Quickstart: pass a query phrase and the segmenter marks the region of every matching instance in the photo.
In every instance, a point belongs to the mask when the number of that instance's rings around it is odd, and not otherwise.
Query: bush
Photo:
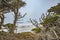
[[[40,33],[41,29],[42,28],[35,28],[31,30],[34,31],[36,33]]]

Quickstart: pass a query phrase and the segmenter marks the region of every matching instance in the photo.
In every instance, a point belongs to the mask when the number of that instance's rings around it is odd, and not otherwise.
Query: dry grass
[[[0,40],[35,40],[35,34],[31,33],[32,32],[27,32],[15,34],[8,33],[2,32],[0,32]]]

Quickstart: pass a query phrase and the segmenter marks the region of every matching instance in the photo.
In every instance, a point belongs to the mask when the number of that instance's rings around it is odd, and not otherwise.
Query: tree
[[[58,40],[59,40],[60,36],[60,31],[59,33],[60,27],[60,22],[59,24],[60,20],[60,11],[59,13],[60,9],[60,2],[58,5],[54,6],[49,9],[48,10],[48,14],[43,20],[41,23],[45,29],[45,33],[49,35],[51,35],[49,36],[54,38],[51,39]],[[55,38],[53,37],[55,36]],[[53,15],[52,16],[52,14],[53,14]],[[42,33],[43,33],[43,32],[42,31]]]
[[[17,21],[19,18],[20,16],[20,19],[24,17],[26,15],[25,13],[22,17],[19,12],[19,8],[23,7],[25,4],[26,3],[21,0],[0,0],[0,12],[3,12],[1,11],[6,12],[7,10],[7,12],[11,11],[14,12],[14,16],[13,27],[12,25],[13,29],[12,31],[14,32],[14,29],[15,31]]]
[[[51,7],[52,8],[48,9],[48,12],[53,12],[57,14],[60,14],[60,3],[56,4],[58,5]]]
[[[21,1],[23,0],[14,0],[13,3],[12,7],[13,5],[12,9],[13,7],[12,11],[14,12],[14,19],[13,26],[14,30],[13,28],[14,31],[16,27],[17,20],[22,18],[26,15],[24,14],[22,17],[21,14],[19,12],[19,8],[23,7],[25,4],[26,3]],[[15,2],[14,3],[14,1],[15,1]],[[20,17],[20,18],[19,19],[19,17]]]
[[[40,23],[35,20],[31,20],[32,24],[36,26],[35,24],[39,23],[38,24],[40,24],[44,26],[41,28],[41,31],[40,31],[40,37],[42,37],[43,40],[50,40],[51,39],[51,40],[59,40],[60,39],[60,31],[59,30],[60,30],[60,14],[59,13],[60,13],[59,10],[60,10],[60,4],[56,6],[51,7],[50,9],[48,9],[48,14],[46,14],[46,16],[44,14],[41,16],[41,18],[40,18]],[[34,29],[34,30],[38,30],[38,29]],[[38,25],[37,25],[38,26]],[[42,29],[43,28],[43,29]]]
[[[0,16],[1,20],[0,25],[0,30],[2,25],[3,27],[4,19],[4,15],[1,11]]]
[[[3,15],[7,12],[9,12],[9,5],[6,0],[0,0],[0,20],[1,18],[0,29],[2,25],[3,26],[5,16]]]
[[[35,27],[39,27],[39,23],[35,20],[33,18],[33,21],[30,17],[30,21]]]
[[[9,23],[4,25],[4,27],[5,25],[8,30],[10,32],[8,33],[12,33],[13,27],[12,28],[13,24]]]

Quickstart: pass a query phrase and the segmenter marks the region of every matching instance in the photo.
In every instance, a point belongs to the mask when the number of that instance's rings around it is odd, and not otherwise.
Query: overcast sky
[[[28,14],[24,17],[23,22],[26,23],[27,23],[27,22],[29,19],[30,18],[39,20],[37,19],[40,18],[42,13],[46,13],[48,9],[52,6],[57,5],[55,4],[60,3],[60,0],[22,0],[26,2],[26,3],[25,7],[23,7],[19,10],[23,16],[24,13],[26,13]],[[13,23],[13,14],[12,16],[9,12],[9,14],[5,14],[7,15],[4,23]],[[11,13],[12,13],[12,12],[11,11]]]

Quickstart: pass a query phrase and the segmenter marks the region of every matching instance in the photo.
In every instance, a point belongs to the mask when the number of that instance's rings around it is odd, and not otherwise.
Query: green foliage
[[[18,18],[19,17],[21,16],[18,11],[19,11],[20,8],[24,6],[25,6],[26,3],[21,0],[0,0],[0,12],[3,12],[3,16],[4,14],[4,13],[10,12],[10,10],[13,11],[15,16],[14,15],[14,19],[13,24],[6,24],[7,27],[8,25],[9,30],[13,30],[14,29],[15,31],[16,25]],[[24,14],[24,16],[25,16],[25,15]],[[4,20],[3,21],[4,23]]]
[[[35,28],[31,30],[34,31],[36,33],[40,33],[41,32],[41,28]]]
[[[10,28],[14,25],[10,23],[9,23],[4,26],[7,26],[9,28]]]
[[[60,3],[56,4],[58,5],[51,7],[52,8],[48,9],[48,12],[53,12],[57,14],[60,14]]]
[[[44,21],[40,23],[44,26],[47,26],[45,25],[53,23],[59,18],[60,14],[60,3],[56,4],[58,5],[52,7],[49,9],[48,10],[48,11],[51,15],[51,12],[54,12],[54,14],[50,16],[49,14],[48,17],[46,16],[47,17],[42,20]]]
[[[59,17],[55,15],[54,16],[48,17],[45,18],[41,24],[43,25],[47,25],[49,23],[54,23]]]
[[[10,34],[13,30],[13,24],[9,23],[3,26],[7,26],[9,30]]]

